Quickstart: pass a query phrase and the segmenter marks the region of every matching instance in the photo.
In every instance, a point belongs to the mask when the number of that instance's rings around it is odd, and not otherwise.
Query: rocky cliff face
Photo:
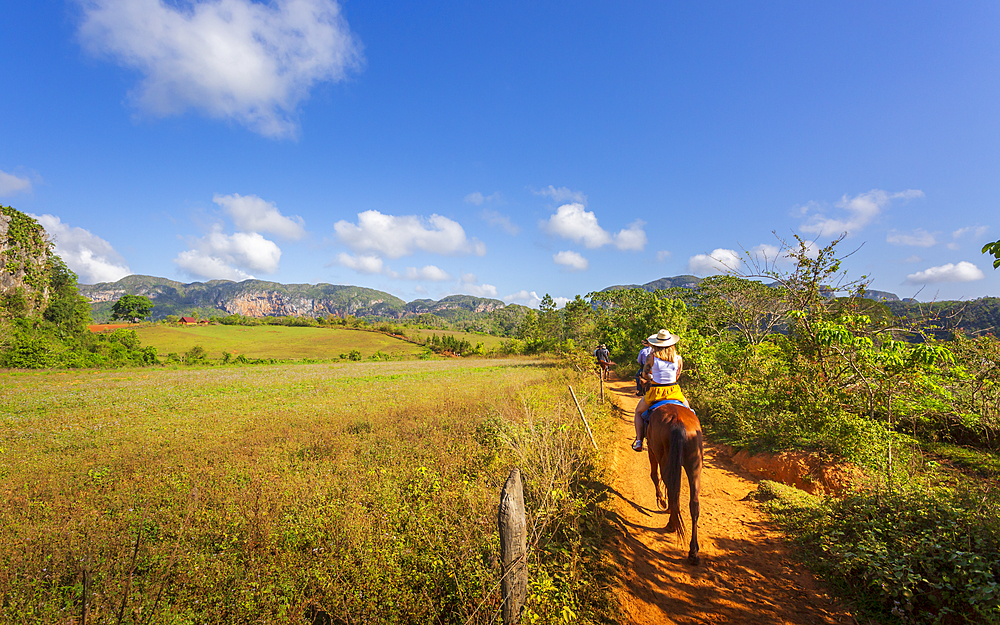
[[[13,208],[0,206],[0,314],[37,314],[44,310],[48,303],[50,241],[43,228],[38,222]]]
[[[240,293],[228,298],[220,298],[216,303],[216,307],[229,313],[250,317],[283,316],[298,316],[325,317],[331,315],[341,317],[351,315],[357,316],[367,314],[369,310],[385,303],[385,299],[372,298],[363,302],[341,303],[328,298],[311,298],[300,296],[291,296],[275,291],[258,290]]]
[[[405,305],[403,317],[415,316],[422,314],[434,314],[450,310],[463,310],[475,313],[487,313],[506,307],[505,303],[499,300],[489,299],[463,295],[455,295],[446,297],[439,301],[425,299],[415,300]]]

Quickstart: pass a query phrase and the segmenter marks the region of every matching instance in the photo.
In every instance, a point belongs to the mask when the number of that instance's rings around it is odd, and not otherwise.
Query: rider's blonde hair
[[[654,357],[671,362],[676,362],[678,355],[674,344],[666,347],[658,347],[654,346],[652,352]]]

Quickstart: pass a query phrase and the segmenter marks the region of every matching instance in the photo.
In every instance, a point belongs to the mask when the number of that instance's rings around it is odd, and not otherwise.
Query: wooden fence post
[[[501,571],[502,622],[506,625],[518,623],[527,592],[527,570],[525,560],[527,536],[522,482],[519,469],[515,467],[511,472],[501,492],[498,516],[498,523],[500,538]]]
[[[594,439],[588,422],[576,397],[571,385],[569,385],[569,389],[581,417],[586,428],[586,430],[594,447],[595,450],[599,450]]]

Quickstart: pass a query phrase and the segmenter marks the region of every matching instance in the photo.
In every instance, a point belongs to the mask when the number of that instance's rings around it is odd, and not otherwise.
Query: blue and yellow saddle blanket
[[[666,404],[675,404],[683,406],[685,405],[682,401],[671,399],[664,400],[658,401],[649,406],[649,408],[641,414],[643,421],[648,424],[650,417],[651,413],[656,409]]]

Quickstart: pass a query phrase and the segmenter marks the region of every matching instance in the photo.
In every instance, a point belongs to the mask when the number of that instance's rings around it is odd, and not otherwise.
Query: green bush
[[[969,487],[959,489],[914,487],[888,494],[861,493],[841,500],[815,498],[771,482],[761,482],[757,496],[781,523],[807,549],[807,557],[826,577],[841,581],[867,610],[908,623],[1000,623],[1000,498],[988,490]]]
[[[39,333],[22,330],[14,333],[13,339],[2,355],[0,362],[4,367],[21,368],[43,368],[52,366],[56,363],[54,341],[50,338]]]

